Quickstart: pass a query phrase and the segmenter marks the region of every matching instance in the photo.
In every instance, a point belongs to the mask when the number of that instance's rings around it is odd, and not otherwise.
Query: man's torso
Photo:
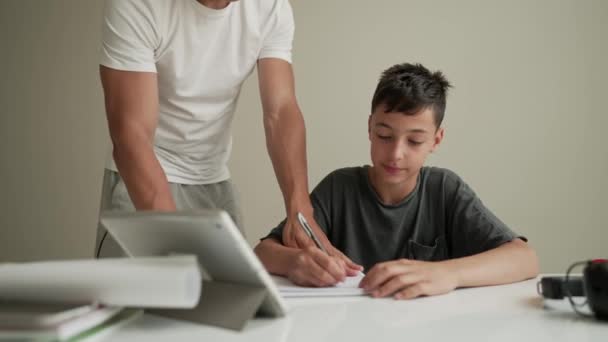
[[[265,37],[276,24],[278,14],[277,7],[287,2],[278,0],[252,1],[238,1],[221,10],[210,9],[193,0],[147,0],[133,1],[122,0],[107,3],[118,8],[105,17],[106,26],[116,26],[115,30],[105,28],[104,47],[102,54],[102,64],[112,68],[127,69],[131,66],[122,67],[120,56],[131,51],[142,56],[136,63],[140,63],[142,69],[157,72],[159,94],[159,113],[158,124],[155,134],[155,153],[170,181],[186,184],[213,183],[227,179],[229,175],[226,165],[231,149],[231,138],[230,127],[242,83],[253,70],[259,57]],[[125,27],[121,27],[123,17],[127,17]],[[117,170],[112,161],[107,167]],[[126,40],[137,43],[122,43]]]

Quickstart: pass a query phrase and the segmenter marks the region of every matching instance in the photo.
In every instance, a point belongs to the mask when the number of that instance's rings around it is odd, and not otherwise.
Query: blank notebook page
[[[364,276],[363,272],[358,274],[358,275],[346,278],[344,281],[330,287],[307,287],[295,285],[291,281],[284,277],[278,276],[272,276],[273,281],[274,281],[283,297],[317,297],[340,296],[356,296],[365,295],[364,289],[357,287]]]

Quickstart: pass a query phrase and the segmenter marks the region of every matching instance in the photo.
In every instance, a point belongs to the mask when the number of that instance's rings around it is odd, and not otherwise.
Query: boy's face
[[[444,129],[435,127],[433,109],[424,109],[413,115],[408,115],[398,112],[384,113],[385,105],[379,105],[369,118],[368,125],[369,138],[371,143],[371,154],[373,179],[380,182],[379,186],[414,186],[417,176],[428,155],[437,148],[443,137]]]

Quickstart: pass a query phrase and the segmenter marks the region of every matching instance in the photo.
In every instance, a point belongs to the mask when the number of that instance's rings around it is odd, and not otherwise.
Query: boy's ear
[[[368,137],[371,141],[371,128],[372,114],[370,114],[368,118]]]
[[[435,151],[436,149],[440,144],[443,139],[444,135],[444,128],[440,127],[441,128],[438,128],[436,133],[435,134],[433,144],[430,151],[431,153]]]

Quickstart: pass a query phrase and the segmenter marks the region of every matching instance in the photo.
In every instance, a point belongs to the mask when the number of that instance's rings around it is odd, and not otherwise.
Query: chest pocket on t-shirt
[[[423,261],[439,261],[447,259],[447,255],[446,246],[445,236],[440,236],[435,239],[434,245],[430,246],[419,243],[411,239],[408,242],[408,258],[411,259]]]

